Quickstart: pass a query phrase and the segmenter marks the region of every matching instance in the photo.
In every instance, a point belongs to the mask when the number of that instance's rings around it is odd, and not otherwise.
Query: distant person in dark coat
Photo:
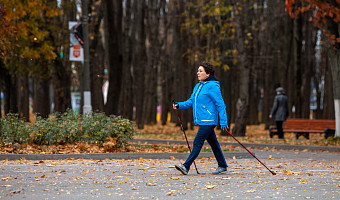
[[[286,120],[289,115],[288,104],[288,98],[284,93],[284,89],[281,87],[280,87],[276,89],[277,94],[275,97],[274,102],[269,118],[273,118],[273,115],[276,123],[277,133],[278,131],[278,137],[281,139],[285,138],[284,137],[282,126],[283,126],[283,122],[286,121]]]

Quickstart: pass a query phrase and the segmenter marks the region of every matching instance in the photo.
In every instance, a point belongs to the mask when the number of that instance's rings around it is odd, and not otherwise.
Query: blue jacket
[[[209,76],[205,81],[201,81],[195,86],[190,98],[186,101],[182,102],[178,102],[178,109],[180,110],[189,108],[193,107],[193,116],[195,125],[217,125],[219,116],[220,120],[220,126],[228,126],[227,122],[227,118],[226,107],[224,101],[222,97],[219,83],[214,76]]]

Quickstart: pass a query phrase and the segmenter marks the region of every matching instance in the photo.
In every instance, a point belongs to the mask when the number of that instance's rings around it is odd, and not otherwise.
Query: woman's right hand
[[[225,131],[229,131],[229,127],[226,125],[221,125],[221,129]]]
[[[176,104],[173,104],[173,109],[176,110],[177,108]]]

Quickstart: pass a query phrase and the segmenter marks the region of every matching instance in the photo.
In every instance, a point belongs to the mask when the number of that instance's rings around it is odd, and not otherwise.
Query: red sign
[[[77,44],[73,46],[73,56],[77,58],[80,56],[81,52],[81,46],[78,44]]]

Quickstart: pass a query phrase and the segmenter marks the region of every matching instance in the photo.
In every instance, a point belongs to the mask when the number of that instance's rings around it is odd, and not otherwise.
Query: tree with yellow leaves
[[[57,6],[57,1],[45,0],[0,0],[0,23],[1,27],[0,34],[0,69],[6,72],[1,74],[3,80],[7,79],[4,84],[3,90],[8,100],[5,102],[6,106],[5,113],[12,112],[23,112],[18,104],[27,105],[23,114],[27,120],[28,106],[28,93],[24,95],[25,99],[23,103],[17,101],[12,99],[18,99],[17,94],[17,90],[24,92],[28,90],[28,76],[40,79],[42,78],[49,79],[49,67],[52,67],[51,63],[57,56],[56,46],[53,45],[54,42],[50,32],[56,28],[52,28],[54,25],[53,20],[60,14],[60,10]]]

